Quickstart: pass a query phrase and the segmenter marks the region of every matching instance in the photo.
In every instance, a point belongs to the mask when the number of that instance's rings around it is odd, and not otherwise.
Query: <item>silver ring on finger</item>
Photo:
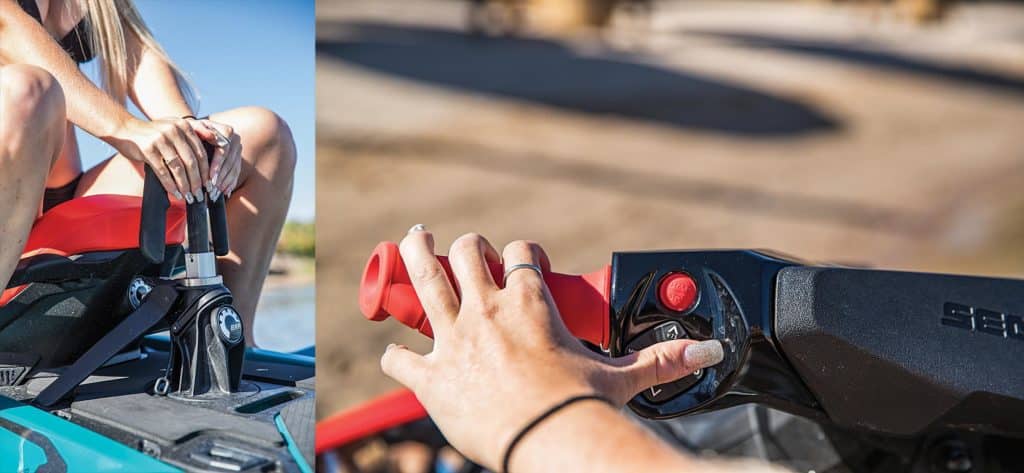
[[[225,149],[230,145],[230,141],[225,135],[215,128],[211,127],[209,128],[214,134],[217,142],[215,146]]]
[[[530,269],[534,271],[543,279],[543,274],[542,270],[538,265],[526,263],[521,263],[510,266],[505,269],[503,277],[503,287],[508,280],[509,275],[515,271],[522,269]]]

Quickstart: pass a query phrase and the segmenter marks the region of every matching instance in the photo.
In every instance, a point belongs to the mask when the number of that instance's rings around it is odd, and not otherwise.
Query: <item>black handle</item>
[[[229,245],[229,238],[226,211],[226,196],[220,195],[216,200],[208,199],[210,234],[212,241],[215,255],[220,256],[224,256],[228,254],[230,250]],[[215,150],[214,146],[208,143],[203,143],[208,156],[212,159]]]
[[[188,253],[206,253],[210,251],[210,232],[207,207],[205,202],[192,201],[194,202],[186,205],[186,225],[188,248]]]
[[[228,254],[230,250],[227,220],[226,213],[226,197],[222,195],[215,200],[209,202],[210,219],[210,227],[212,238],[214,251],[217,256],[224,256]]]
[[[228,252],[227,223],[223,195],[215,201],[208,199],[197,201],[187,205],[187,230],[190,253],[205,253],[211,251],[211,239],[213,250],[217,256],[225,256]],[[209,143],[203,142],[204,150],[211,163],[216,147]]]
[[[166,216],[170,203],[165,189],[153,169],[146,165],[145,170],[145,176],[140,223],[139,240],[140,250],[148,262],[155,264],[163,262],[166,242]]]
[[[140,250],[147,261],[156,264],[164,261],[166,243],[166,215],[170,204],[166,191],[153,169],[147,165],[145,169],[145,176],[139,235]],[[190,247],[196,245],[206,252],[210,241],[206,238],[212,238],[214,252],[218,256],[227,255],[230,250],[225,196],[221,195],[216,201],[208,200],[209,220],[209,228],[206,224],[206,216],[198,211],[203,203],[195,203],[188,206]],[[204,142],[204,150],[212,162],[215,146]]]

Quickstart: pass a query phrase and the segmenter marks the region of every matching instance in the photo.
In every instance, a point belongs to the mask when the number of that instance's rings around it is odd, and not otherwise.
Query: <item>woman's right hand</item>
[[[118,151],[129,159],[147,164],[152,168],[167,192],[189,203],[203,200],[203,183],[208,180],[208,158],[200,140],[186,119],[173,118],[144,121],[133,117],[119,128],[108,141]]]
[[[563,323],[547,285],[538,272],[526,269],[509,273],[505,281],[494,281],[487,264],[529,264],[541,268],[550,267],[547,255],[537,243],[520,241],[509,244],[500,256],[487,240],[471,233],[456,240],[448,254],[456,285],[451,284],[435,255],[433,235],[418,224],[402,241],[399,247],[413,286],[434,331],[434,350],[426,355],[417,354],[402,346],[389,346],[381,361],[383,371],[412,390],[450,443],[474,461],[497,472],[510,440],[530,420],[548,408],[577,394],[600,394],[620,407],[641,391],[719,363],[724,355],[720,342],[683,339],[662,342],[623,357],[611,358],[593,353],[576,340]]]

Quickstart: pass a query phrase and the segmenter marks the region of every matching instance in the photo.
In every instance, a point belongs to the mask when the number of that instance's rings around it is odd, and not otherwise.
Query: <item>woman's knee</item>
[[[294,140],[289,126],[279,115],[268,109],[261,107],[246,107],[235,111],[239,117],[234,125],[236,133],[241,136],[244,144],[243,153],[246,147],[253,151],[260,150],[266,150],[272,152],[262,154],[276,161],[273,167],[281,174],[291,176],[294,170],[296,157]]]
[[[63,91],[54,77],[44,70],[34,66],[17,64],[0,68],[0,103],[3,107],[5,115],[9,113],[15,123],[58,124],[55,131],[62,132],[65,119],[65,101]]]

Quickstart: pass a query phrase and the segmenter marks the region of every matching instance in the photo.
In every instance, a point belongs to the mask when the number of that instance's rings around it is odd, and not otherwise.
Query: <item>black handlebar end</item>
[[[209,205],[210,219],[210,228],[215,255],[220,256],[224,256],[228,254],[230,250],[227,220],[226,213],[226,197],[222,194],[215,200],[210,201]]]
[[[155,173],[149,166],[145,166],[145,178],[140,222],[139,241],[140,250],[145,259],[151,263],[156,264],[163,262],[166,242],[166,215],[170,204],[167,194]]]

